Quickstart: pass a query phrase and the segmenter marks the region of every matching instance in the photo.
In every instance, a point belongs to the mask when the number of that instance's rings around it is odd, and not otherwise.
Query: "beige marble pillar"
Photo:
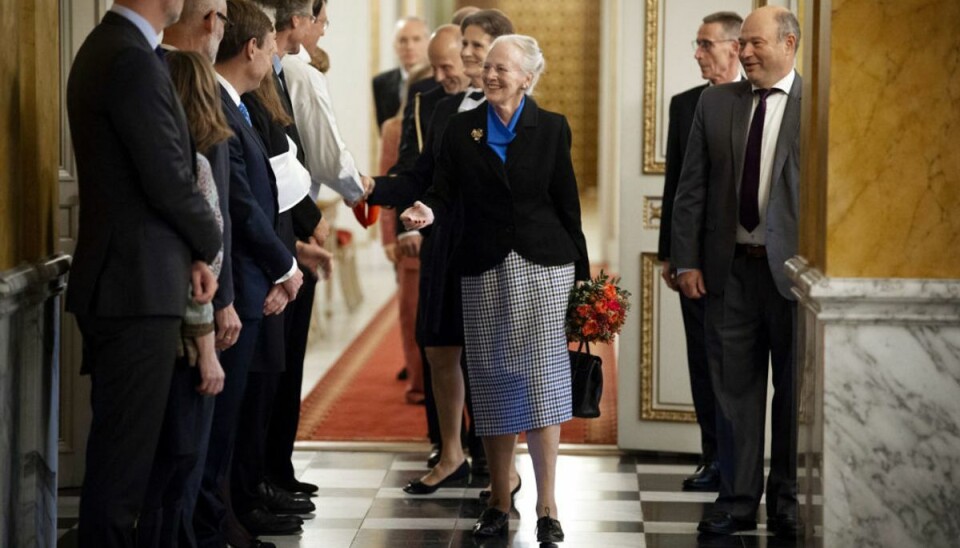
[[[960,126],[960,3],[955,0],[807,0],[804,5],[805,66],[801,255],[788,264],[801,302],[801,449],[806,467],[806,515],[810,534],[823,535],[823,546],[953,546],[960,538],[960,324],[960,151],[956,141]]]

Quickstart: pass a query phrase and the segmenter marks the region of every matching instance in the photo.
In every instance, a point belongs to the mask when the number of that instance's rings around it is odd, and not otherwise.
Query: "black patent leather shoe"
[[[473,535],[479,537],[492,537],[506,534],[508,530],[509,520],[509,514],[501,511],[493,507],[489,507],[483,511],[473,528]]]
[[[299,481],[295,479],[289,479],[281,481],[271,479],[270,483],[283,489],[295,496],[299,494],[308,495],[306,496],[312,495],[319,490],[318,486],[310,483]]]
[[[756,520],[737,518],[726,512],[718,511],[714,511],[707,515],[699,522],[698,531],[709,534],[718,535],[730,535],[740,531],[753,530],[757,528]]]
[[[301,523],[297,520],[289,516],[281,516],[262,509],[258,508],[237,517],[240,522],[252,535],[257,536],[263,535],[272,536],[293,535],[302,532]]]
[[[285,490],[269,482],[263,482],[258,487],[258,492],[261,502],[265,505],[267,509],[276,514],[309,514],[316,510],[314,503],[309,500],[295,497]]]
[[[803,535],[803,524],[796,516],[784,513],[780,513],[771,518],[768,518],[767,525],[767,530],[782,538],[796,538]]]
[[[688,477],[683,480],[683,491],[718,491],[720,486],[720,475],[718,463],[714,461],[708,464],[700,466],[694,474]]]
[[[492,490],[482,489],[479,494],[479,499],[482,501],[488,500],[492,495]],[[522,486],[522,478],[518,478],[518,483],[516,487],[511,490],[511,499],[515,498],[516,494],[518,493]]]
[[[432,485],[427,484],[418,479],[407,484],[403,489],[404,492],[415,495],[425,495],[434,493],[441,487],[449,483],[466,478],[469,474],[471,468],[465,459],[458,468],[452,473],[437,483]]]
[[[436,466],[439,462],[441,458],[442,454],[442,448],[440,444],[433,444],[432,448],[427,460],[427,467],[432,468]]]
[[[564,533],[558,520],[553,519],[548,516],[543,516],[537,520],[536,530],[537,540],[540,543],[557,543],[564,541]]]

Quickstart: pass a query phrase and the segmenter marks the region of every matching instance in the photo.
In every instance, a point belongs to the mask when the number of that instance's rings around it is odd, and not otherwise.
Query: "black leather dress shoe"
[[[720,486],[720,475],[718,463],[714,461],[711,463],[699,466],[696,472],[683,480],[683,491],[718,491]]]
[[[465,459],[456,470],[445,478],[433,485],[424,484],[421,480],[416,480],[409,483],[402,489],[405,493],[416,495],[423,495],[432,494],[444,485],[467,477],[471,471],[468,463]]]
[[[300,494],[311,495],[315,493],[319,490],[318,486],[310,483],[299,481],[294,478],[290,478],[283,480],[270,479],[270,483],[281,488],[294,495]]]
[[[509,514],[492,507],[489,507],[483,511],[473,528],[473,535],[479,537],[490,537],[507,534],[509,522]]]
[[[257,508],[249,512],[238,517],[239,521],[250,533],[256,536],[265,535],[291,535],[301,533],[301,526],[300,521],[288,516],[280,516],[272,513],[266,510]]]
[[[266,507],[270,511],[277,514],[308,514],[316,510],[315,505],[309,500],[295,497],[285,490],[268,482],[263,482],[258,487],[258,493],[261,501]]]
[[[540,543],[555,543],[564,541],[564,534],[559,521],[551,518],[548,516],[543,516],[537,520],[536,530],[537,540]]]
[[[432,468],[436,466],[439,462],[441,458],[442,452],[442,448],[440,444],[433,444],[430,454],[428,455],[427,464],[428,468]]]
[[[784,513],[780,513],[768,519],[767,524],[767,530],[782,538],[796,538],[803,535],[803,524],[796,516]]]
[[[491,490],[484,489],[479,492],[479,498],[482,502],[488,499],[492,496]],[[522,478],[518,478],[518,483],[516,487],[511,490],[511,499],[513,499],[522,487]]]
[[[714,511],[707,515],[699,522],[698,531],[705,533],[717,535],[729,535],[740,531],[753,530],[757,528],[756,520],[737,518],[726,512],[718,511]]]

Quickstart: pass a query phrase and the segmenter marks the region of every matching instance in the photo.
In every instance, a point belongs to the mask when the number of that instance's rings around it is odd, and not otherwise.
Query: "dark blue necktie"
[[[746,147],[739,199],[739,222],[748,232],[752,232],[759,224],[759,213],[758,196],[760,177],[761,149],[767,98],[775,89],[759,89],[754,91],[759,97],[759,101],[755,110],[749,131]]]
[[[250,114],[245,104],[241,101],[238,105],[238,108],[243,116],[247,123],[252,127],[252,122]]]

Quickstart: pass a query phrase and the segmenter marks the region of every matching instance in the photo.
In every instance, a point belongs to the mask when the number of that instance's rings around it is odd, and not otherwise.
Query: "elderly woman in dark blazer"
[[[537,481],[537,537],[539,542],[560,542],[564,534],[556,517],[555,478],[561,423],[572,417],[570,366],[563,322],[569,293],[575,281],[589,278],[589,260],[581,227],[579,198],[570,155],[571,132],[564,116],[541,109],[530,96],[544,67],[543,56],[534,38],[507,34],[494,41],[484,62],[483,83],[487,104],[453,117],[445,132],[431,190],[400,217],[410,229],[426,226],[456,207],[462,207],[464,230],[455,258],[461,269],[465,342],[478,434],[482,436],[490,465],[492,497],[473,530],[476,536],[493,536],[506,532],[511,504],[509,472],[519,432],[526,432]]]

